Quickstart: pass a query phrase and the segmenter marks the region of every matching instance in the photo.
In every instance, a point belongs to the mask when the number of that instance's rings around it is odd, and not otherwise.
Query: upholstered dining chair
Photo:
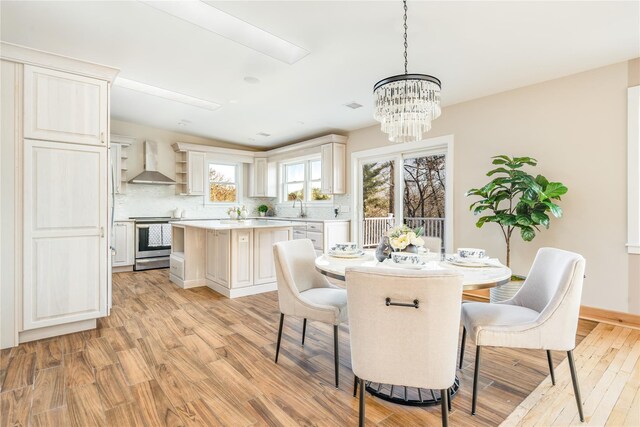
[[[579,254],[552,248],[541,248],[537,254],[528,276],[523,285],[513,298],[499,303],[467,303],[462,305],[463,332],[460,359],[460,368],[463,362],[465,342],[467,333],[476,345],[476,352],[472,404],[472,415],[476,412],[478,378],[480,366],[481,348],[488,346],[546,350],[552,383],[555,386],[555,379],[551,351],[566,351],[568,359],[580,420],[584,421],[583,411],[577,375],[573,356],[585,266],[585,259]]]
[[[442,249],[442,239],[438,237],[424,236],[422,238],[424,241],[424,247],[429,250],[429,252],[438,254],[441,253]]]
[[[462,288],[462,275],[448,270],[432,271],[421,271],[377,268],[373,267],[351,267],[346,269],[346,280],[350,330],[352,367],[359,392],[360,406],[359,425],[364,426],[365,410],[365,380],[370,382],[428,389],[439,389],[441,394],[442,425],[448,425],[449,389],[455,382],[457,344]]]
[[[313,243],[308,239],[302,239],[279,242],[274,244],[273,248],[277,282],[280,318],[275,359],[276,364],[278,360],[285,314],[303,319],[302,344],[304,346],[307,319],[327,323],[333,325],[334,339],[334,352],[335,386],[339,387],[339,370],[338,329],[339,325],[347,320],[347,299],[346,290],[330,284],[326,278],[315,270],[315,261],[316,255]]]

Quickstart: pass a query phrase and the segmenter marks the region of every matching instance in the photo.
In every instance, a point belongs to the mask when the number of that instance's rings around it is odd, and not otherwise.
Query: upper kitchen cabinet
[[[276,163],[267,161],[269,160],[265,157],[256,157],[253,162],[249,167],[250,180],[249,187],[249,197],[277,197],[277,168]]]
[[[176,193],[180,195],[196,195],[201,196],[205,194],[205,159],[206,153],[194,151],[176,150]]]
[[[325,194],[346,194],[346,145],[338,143],[328,143],[321,145],[322,178],[321,181],[321,192]]]
[[[107,146],[109,112],[108,105],[108,81],[29,65],[24,65],[24,136],[28,139],[32,139],[102,146]]]

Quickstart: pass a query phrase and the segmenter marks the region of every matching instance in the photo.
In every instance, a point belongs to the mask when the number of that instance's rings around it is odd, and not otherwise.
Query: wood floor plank
[[[140,413],[139,409],[135,403],[127,403],[115,407],[105,411],[107,425],[110,427],[140,427],[145,426],[145,424]]]
[[[128,384],[133,385],[143,382],[149,381],[153,379],[153,377],[145,361],[140,352],[137,348],[133,348],[117,352],[117,356]]]
[[[135,400],[139,408],[144,424],[151,426],[177,427],[185,425],[183,421],[158,384],[154,379],[150,381],[136,384],[132,388],[132,392]]]
[[[92,338],[86,342],[86,346],[84,350],[84,354],[87,361],[93,368],[99,368],[117,363],[117,357],[109,341],[106,337]]]
[[[67,405],[70,425],[76,427],[99,427],[106,426],[106,419],[98,391],[96,385],[92,383],[75,387],[69,388],[67,395]]]
[[[83,350],[75,353],[64,354],[64,369],[65,383],[67,388],[85,385],[87,384],[94,383],[95,379],[93,368],[88,364],[84,356]]]
[[[2,384],[2,391],[4,392],[33,385],[36,369],[36,353],[27,353],[25,354],[18,354],[10,359],[6,369],[4,380]]]
[[[37,342],[37,348],[36,352],[37,356],[37,370],[45,369],[58,366],[62,363],[63,347],[60,340],[55,338],[43,340]]]
[[[38,371],[35,382],[32,405],[31,410],[32,414],[37,414],[50,411],[65,405],[64,391],[65,387],[64,374],[64,370],[62,366],[58,366]]]
[[[108,365],[97,369],[95,374],[96,378],[96,382],[103,406],[106,411],[133,400],[129,387],[118,365]]]
[[[37,414],[31,415],[31,427],[55,427],[68,426],[69,424],[68,411],[66,406],[64,406],[59,408],[49,411]]]
[[[0,426],[27,426],[29,420],[32,395],[32,386],[26,386],[1,393],[0,394]]]

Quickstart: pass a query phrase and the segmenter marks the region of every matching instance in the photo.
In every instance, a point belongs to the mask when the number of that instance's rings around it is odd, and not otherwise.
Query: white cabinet
[[[24,138],[33,139],[106,146],[108,120],[109,116],[108,105],[108,85],[106,81],[38,67],[24,65]]]
[[[201,196],[205,194],[205,152],[185,151],[178,150],[176,153],[176,193],[180,195],[199,195]]]
[[[230,288],[238,288],[253,285],[253,229],[238,229],[231,231],[231,253]]]
[[[297,223],[293,228],[292,239],[310,239],[312,242],[317,253],[320,254],[328,252],[336,243],[348,242],[350,239],[350,222],[347,220],[341,221],[310,221]]]
[[[101,147],[45,141],[24,140],[24,232],[23,261],[24,265],[23,302],[23,329],[27,330],[96,318],[107,315],[107,297],[108,253],[107,191],[108,163],[106,147]]]
[[[322,169],[321,192],[325,194],[346,194],[346,145],[337,143],[329,143],[321,146],[321,159]]]
[[[291,228],[283,228],[279,229],[254,229],[254,285],[276,282],[275,266],[273,254],[273,245],[278,242],[290,240],[292,237]]]
[[[229,263],[230,257],[230,230],[207,230],[206,241],[206,254],[205,277],[210,280],[222,286],[230,288],[230,267]]]
[[[250,178],[249,189],[249,197],[277,197],[277,168],[276,163],[270,162],[266,158],[255,158],[253,164],[250,164],[249,169]]]
[[[131,266],[135,263],[134,244],[135,239],[134,232],[134,223],[131,221],[115,221],[112,233],[112,246],[114,250],[112,257],[112,267],[124,267]]]

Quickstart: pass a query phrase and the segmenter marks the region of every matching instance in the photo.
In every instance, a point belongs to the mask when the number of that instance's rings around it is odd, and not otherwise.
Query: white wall
[[[582,301],[584,305],[625,312],[636,306],[629,301],[631,287],[640,285],[629,281],[629,258],[626,253],[626,98],[629,64],[625,62],[459,104],[445,108],[426,137],[432,137],[453,134],[455,139],[454,166],[454,246],[485,247],[490,255],[505,258],[504,241],[496,224],[489,224],[480,229],[475,228],[476,219],[467,208],[473,200],[464,197],[465,190],[484,184],[490,179],[484,175],[491,166],[489,157],[499,154],[535,157],[540,163],[534,171],[567,185],[569,191],[560,204],[564,210],[564,218],[553,220],[549,230],[542,230],[533,242],[527,243],[516,237],[512,242],[512,267],[515,273],[527,273],[538,248],[545,246],[558,247],[583,254],[587,260],[587,269]],[[353,152],[390,144],[377,125],[349,133],[348,156]]]

